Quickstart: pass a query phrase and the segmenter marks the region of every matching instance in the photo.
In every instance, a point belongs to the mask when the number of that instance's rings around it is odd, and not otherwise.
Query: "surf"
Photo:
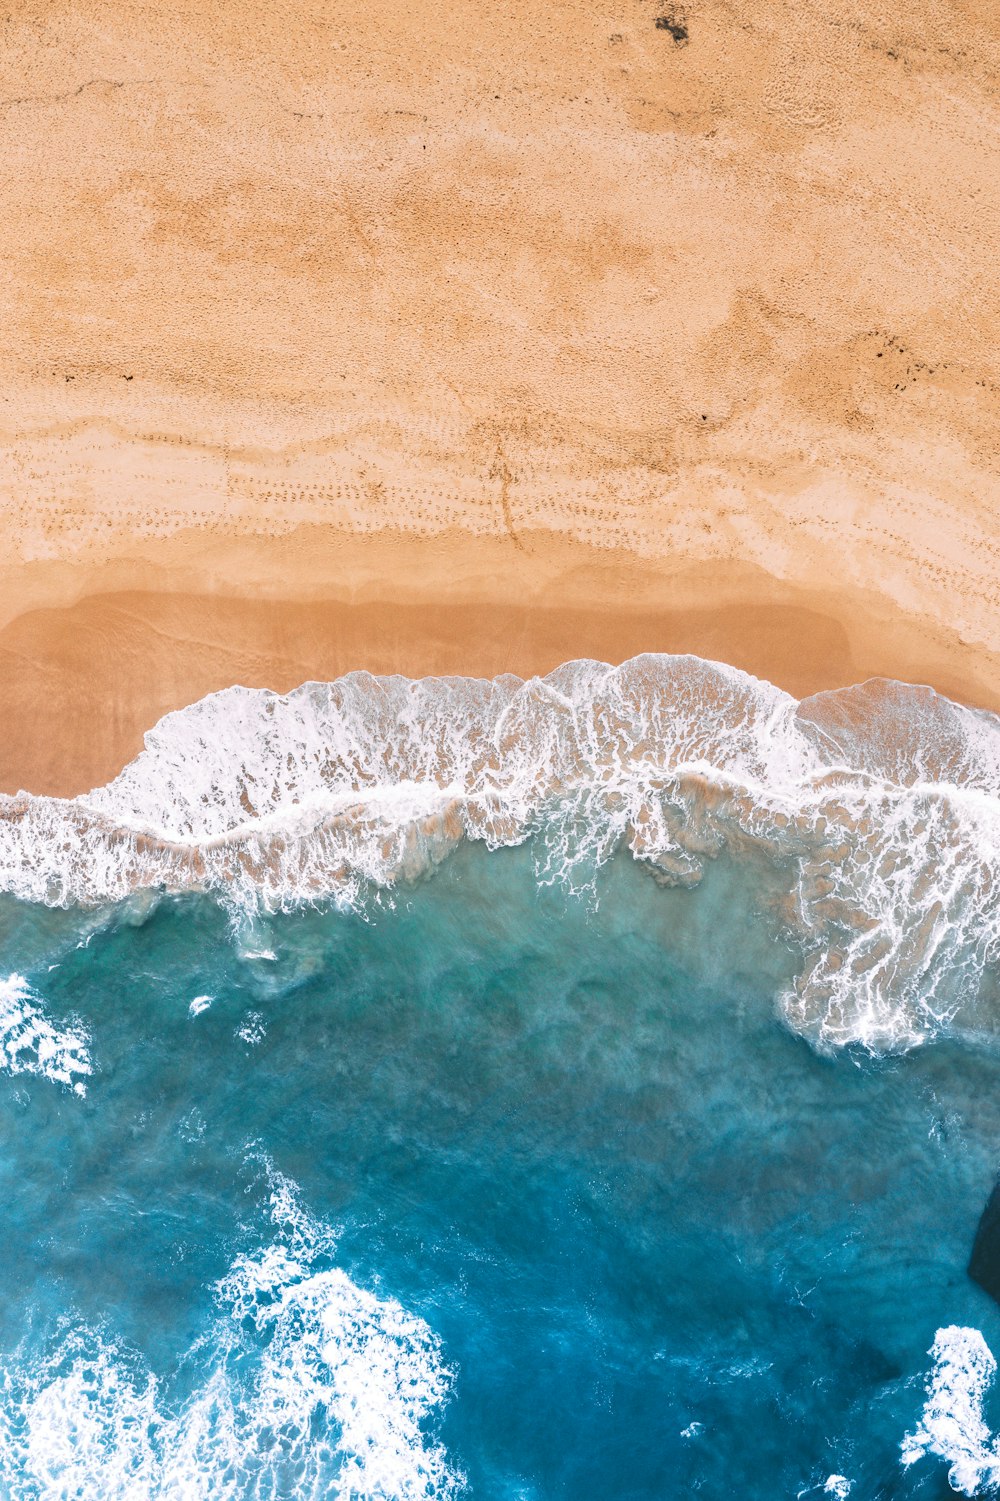
[[[144,751],[109,784],[71,801],[20,794],[0,799],[0,888],[24,900],[58,905],[115,903],[143,891],[210,891],[234,913],[327,902],[350,909],[428,875],[465,840],[497,849],[534,841],[539,879],[584,887],[616,850],[624,848],[661,884],[695,885],[720,851],[761,858],[787,874],[786,926],[801,954],[800,972],[781,1000],[787,1022],[821,1049],[858,1043],[873,1050],[899,1050],[925,1042],[975,1008],[984,975],[1000,951],[1000,719],[951,702],[928,688],[881,680],[801,700],[731,667],[687,656],[645,655],[615,667],[591,661],[570,662],[541,679],[379,678],[359,671],[331,683],[308,683],[289,695],[233,687],[166,716],[146,734]]]
[[[181,1496],[187,1501],[233,1501],[246,1496],[369,1496],[411,1501],[451,1501],[464,1490],[463,1477],[427,1429],[449,1397],[453,1374],[442,1360],[439,1340],[424,1321],[407,1313],[398,1302],[358,1286],[334,1262],[337,1241],[332,1229],[303,1207],[296,1185],[264,1162],[270,1185],[271,1238],[252,1251],[238,1253],[214,1290],[215,1315],[208,1329],[165,1378],[156,1376],[120,1338],[66,1314],[44,1351],[21,1349],[9,1361],[0,1393],[0,1481],[10,1498],[97,1494],[111,1501],[146,1501]]]

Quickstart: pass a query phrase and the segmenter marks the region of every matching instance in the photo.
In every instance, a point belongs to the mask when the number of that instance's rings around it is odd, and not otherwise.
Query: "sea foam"
[[[984,1398],[996,1374],[996,1362],[979,1329],[951,1326],[938,1330],[930,1353],[935,1360],[921,1422],[902,1444],[902,1460],[907,1467],[929,1454],[947,1462],[951,1489],[970,1497],[1000,1488],[1000,1440],[991,1435],[983,1413]]]
[[[46,1016],[42,1000],[35,993],[24,976],[14,973],[0,980],[0,1070],[12,1074],[38,1075],[71,1088],[79,1095],[85,1094],[85,1077],[92,1073],[88,1034],[79,1022],[59,1028]]]
[[[211,1331],[189,1353],[181,1368],[193,1373],[180,1400],[132,1352],[102,1331],[67,1321],[45,1355],[9,1359],[0,1392],[0,1491],[14,1501],[60,1496],[100,1496],[107,1501],[148,1501],[183,1497],[187,1501],[236,1501],[247,1496],[336,1496],[364,1501],[450,1501],[465,1487],[463,1478],[429,1430],[448,1397],[453,1380],[432,1329],[390,1297],[374,1295],[330,1263],[336,1243],[331,1229],[304,1210],[290,1181],[272,1174],[275,1238],[252,1253],[237,1256],[216,1290],[218,1313]]]
[[[165,717],[146,736],[144,751],[109,784],[73,801],[20,795],[0,799],[0,887],[28,900],[60,904],[113,902],[140,888],[212,890],[234,908],[281,908],[328,898],[346,904],[430,870],[463,838],[498,847],[538,838],[540,878],[584,885],[612,851],[624,845],[663,882],[693,884],[720,850],[755,851],[788,871],[788,923],[803,953],[802,973],[781,1004],[790,1023],[822,1048],[856,1041],[875,1049],[908,1047],[933,1035],[977,994],[983,970],[1000,953],[1000,720],[921,688],[880,680],[801,701],[738,670],[692,657],[646,655],[614,668],[592,661],[572,662],[539,679],[409,679],[354,673],[332,683],[310,683],[287,695],[233,687]]]

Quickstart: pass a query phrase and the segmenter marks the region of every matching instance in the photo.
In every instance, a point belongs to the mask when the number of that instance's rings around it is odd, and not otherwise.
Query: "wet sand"
[[[319,538],[314,530],[306,537],[295,534],[256,551],[255,557],[277,567],[269,585],[244,596],[197,587],[154,587],[185,578],[179,564],[164,575],[130,561],[123,570],[98,571],[82,599],[25,610],[0,630],[0,705],[11,732],[0,745],[0,786],[71,796],[107,781],[141,749],[143,732],[163,714],[234,682],[286,691],[309,679],[327,680],[353,670],[420,675],[541,674],[576,656],[618,662],[644,651],[688,652],[732,664],[776,683],[798,697],[878,675],[931,683],[954,698],[1000,710],[1000,657],[965,649],[935,623],[894,612],[879,595],[781,585],[761,571],[734,564],[662,572],[605,550],[553,546],[550,537],[525,534],[525,553],[505,557],[503,543],[476,545],[459,534],[420,543],[407,536],[371,540]],[[338,583],[295,582],[294,555],[322,556],[324,543],[339,558]],[[400,558],[394,591],[385,596],[394,551]],[[238,549],[246,575],[255,576],[255,563]]]
[[[764,4],[745,14],[713,0],[682,12],[636,0],[606,8],[514,3],[488,15],[473,6],[178,4],[156,17],[123,0],[66,7],[43,0],[8,19],[0,68],[0,164],[6,209],[0,362],[0,789],[74,794],[113,776],[160,713],[235,681],[281,689],[348,670],[532,674],[582,654],[616,661],[639,650],[686,650],[736,663],[799,695],[880,673],[928,682],[965,701],[1000,709],[998,260],[1000,251],[1000,23],[980,6]]]

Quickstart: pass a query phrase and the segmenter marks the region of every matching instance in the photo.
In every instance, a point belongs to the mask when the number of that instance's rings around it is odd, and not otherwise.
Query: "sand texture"
[[[113,776],[160,713],[236,681],[282,689],[358,667],[407,673],[545,671],[568,657],[685,649],[733,662],[800,694],[881,673],[931,683],[966,701],[1000,709],[1000,371],[1000,10],[979,0],[838,5],[769,0],[749,9],[711,0],[673,9],[655,0],[416,4],[70,3],[25,0],[0,19],[0,170],[3,204],[0,378],[0,789],[74,794]]]

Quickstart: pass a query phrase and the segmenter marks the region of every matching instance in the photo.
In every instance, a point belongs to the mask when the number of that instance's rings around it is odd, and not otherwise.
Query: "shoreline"
[[[999,280],[1000,32],[986,11],[956,17],[925,0],[902,16],[860,0],[848,18],[823,6],[764,3],[739,18],[724,0],[700,2],[680,37],[659,25],[656,5],[511,2],[488,21],[472,6],[351,7],[177,4],[155,20],[119,0],[81,0],[67,11],[44,0],[8,25],[0,119],[7,176],[0,367],[0,788],[77,794],[116,775],[160,715],[234,682],[283,689],[350,670],[535,674],[573,657],[687,651],[733,663],[799,695],[880,674],[930,684],[962,702],[1000,709]]]
[[[143,892],[211,892],[236,919],[318,903],[363,911],[384,892],[423,878],[467,839],[498,851],[537,836],[534,864],[539,881],[591,889],[598,870],[622,848],[664,885],[696,886],[717,855],[760,852],[785,873],[785,893],[773,892],[790,932],[802,945],[803,966],[786,1000],[790,1024],[824,1047],[854,1040],[877,1050],[923,1041],[953,1015],[1000,947],[997,909],[1000,717],[970,714],[929,693],[883,680],[801,702],[746,674],[695,657],[637,657],[620,668],[577,661],[547,679],[344,679],[281,698],[236,687],[204,699],[163,721],[148,750],[111,784],[75,802],[28,797],[0,799],[0,888],[21,902],[102,907]]]
[[[142,749],[144,734],[165,714],[234,684],[286,693],[308,680],[328,681],[360,668],[378,675],[491,677],[508,672],[524,678],[545,674],[568,660],[587,657],[615,664],[643,652],[686,653],[735,666],[800,698],[877,676],[927,684],[955,701],[1000,712],[1000,653],[965,641],[940,623],[901,613],[892,601],[861,590],[801,588],[742,564],[648,567],[630,556],[529,535],[524,552],[459,535],[417,542],[410,538],[327,539],[325,556],[314,528],[307,537],[269,538],[260,554],[251,540],[234,541],[211,589],[173,560],[169,568],[128,559],[89,569],[36,564],[30,578],[30,604],[0,628],[0,708],[6,729],[0,749],[0,792],[75,797],[112,780]],[[269,594],[263,594],[251,564],[262,555],[273,571]],[[515,569],[521,589],[513,590],[506,569]]]

